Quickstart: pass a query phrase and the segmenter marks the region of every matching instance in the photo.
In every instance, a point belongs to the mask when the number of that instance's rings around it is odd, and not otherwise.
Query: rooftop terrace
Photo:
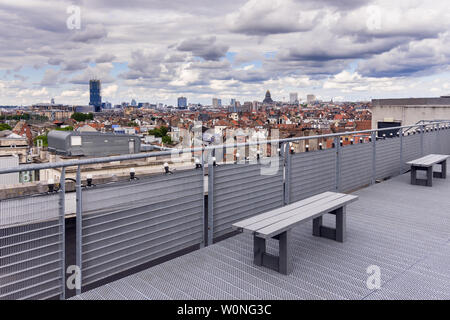
[[[405,299],[450,299],[450,197],[450,180],[435,179],[433,187],[411,186],[407,172],[411,169],[407,162],[429,154],[450,154],[450,121],[411,126],[318,136],[232,144],[111,157],[25,165],[13,168],[0,169],[0,174],[55,168],[61,168],[59,183],[48,181],[48,191],[0,201],[0,299],[65,299],[76,293],[75,299]],[[326,191],[358,194],[360,199],[347,207],[347,241],[343,244],[313,236],[310,222],[293,229],[293,271],[288,277],[253,264],[253,240],[250,235],[233,233],[232,223],[284,206]],[[176,170],[173,162],[164,166],[164,173],[146,176],[131,170],[129,179],[95,185],[91,178],[82,179],[82,171],[91,165],[180,154],[191,154],[199,151],[201,155],[184,170]],[[334,142],[321,145],[316,149],[305,147],[305,152],[296,152],[290,142],[327,138]],[[367,282],[374,269],[380,269],[382,285],[378,290],[370,289]],[[72,168],[76,170],[75,193],[70,193],[65,176]],[[76,218],[66,216],[69,194],[75,201]],[[75,270],[79,275],[76,290],[66,281]],[[276,253],[277,242],[270,239],[268,253]],[[371,135],[369,139],[359,139],[359,134]],[[324,219],[326,225],[332,223],[331,216]],[[253,146],[247,150],[240,147]]]
[[[433,188],[409,185],[409,173],[354,192],[360,200],[347,206],[347,240],[344,244],[312,236],[312,221],[293,229],[293,257],[294,266],[292,274],[285,276],[264,267],[258,267],[253,264],[253,238],[247,234],[238,235],[138,273],[86,292],[72,299],[96,299],[450,299],[450,196],[450,180],[435,179]],[[366,269],[372,265],[380,266],[382,286],[380,290],[369,290],[366,284],[368,276]],[[267,246],[275,253],[277,242],[273,240]]]

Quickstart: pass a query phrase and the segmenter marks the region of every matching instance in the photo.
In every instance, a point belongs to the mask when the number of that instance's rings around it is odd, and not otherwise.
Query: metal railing
[[[120,156],[26,165],[14,168],[0,169],[0,174],[28,171],[61,168],[60,189],[55,192],[0,201],[0,299],[41,299],[59,295],[63,300],[66,285],[65,254],[65,194],[66,168],[76,167],[76,263],[79,279],[83,286],[90,285],[135,267],[186,249],[208,245],[230,234],[232,222],[297,201],[324,191],[349,192],[408,171],[407,162],[428,153],[450,153],[450,120],[429,124],[301,137],[188,148]],[[97,186],[82,184],[81,171],[85,165],[150,158],[185,153],[202,153],[195,169],[165,173]],[[214,153],[228,149],[234,153],[239,147],[269,145],[277,151],[264,158],[260,153],[253,160],[235,159],[231,162],[216,162]],[[322,144],[314,150],[305,146],[305,152],[293,152],[291,144],[315,139],[332,142],[328,148]],[[377,137],[379,132],[394,130],[398,133],[381,138]],[[82,291],[78,285],[77,294]]]

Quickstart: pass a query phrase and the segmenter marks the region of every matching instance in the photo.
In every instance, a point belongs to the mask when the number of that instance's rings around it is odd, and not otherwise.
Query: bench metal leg
[[[344,207],[337,209],[334,214],[336,215],[336,241],[343,243],[346,239],[346,209],[347,208]]]
[[[411,184],[414,185],[418,185],[432,187],[433,181],[433,167],[431,166],[427,168],[421,167],[411,166]],[[418,179],[417,176],[417,171],[426,171],[427,173],[427,178],[425,179]]]
[[[335,210],[329,213],[336,216],[336,227],[334,228],[323,226],[323,216],[313,219],[313,236],[321,237],[337,241],[343,243],[346,239],[346,208],[345,206]]]
[[[416,167],[412,166],[411,167],[411,184],[413,185],[417,185],[417,171]]]
[[[254,237],[254,264],[260,266],[262,266],[263,262],[263,256],[266,252],[266,239],[255,236]]]
[[[267,253],[266,250],[266,239],[254,235],[254,261],[255,265],[262,266],[266,267],[286,275],[290,274],[292,270],[291,234],[291,230],[288,230],[273,238],[280,240],[279,241],[279,256],[275,256]]]
[[[433,166],[430,166],[427,171],[427,186],[432,187],[433,179]]]
[[[323,226],[323,218],[321,215],[320,217],[313,219],[313,235],[319,237],[321,236],[321,229]]]
[[[291,245],[292,241],[291,230],[287,230],[289,231],[284,232],[280,235],[279,242],[279,272],[286,275],[290,274],[292,271],[292,258]]]
[[[446,179],[447,171],[447,161],[445,160],[437,164],[441,166],[441,171],[439,172],[433,172],[433,177],[436,178]]]

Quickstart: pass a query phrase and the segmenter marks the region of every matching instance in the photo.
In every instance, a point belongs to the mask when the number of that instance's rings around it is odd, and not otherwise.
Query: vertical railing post
[[[283,158],[284,168],[284,204],[286,205],[290,203],[290,193],[291,171],[291,161],[292,157],[289,146],[289,143],[285,143],[282,148],[284,156]]]
[[[76,176],[76,264],[78,267],[79,275],[78,273],[79,281],[79,286],[76,287],[76,293],[77,295],[81,294],[82,280],[82,190],[81,173],[81,169],[78,165]]]
[[[65,257],[66,253],[65,246],[65,171],[65,167],[62,167],[61,172],[60,180],[59,201],[59,205],[60,211],[59,216],[59,220],[61,231],[62,246],[60,256],[61,254],[61,279],[62,291],[60,297],[61,301],[65,299]]]
[[[403,173],[403,129],[400,129],[399,133],[400,143],[400,173],[398,174],[402,175]]]
[[[334,138],[334,141],[336,149],[336,191],[340,191],[341,181],[341,151],[340,138],[339,136]]]
[[[214,163],[213,158],[215,154],[214,149],[213,149],[208,160],[208,210],[207,233],[207,245],[213,244],[214,222],[214,167]]]
[[[207,213],[205,203],[205,167],[204,156],[204,152],[202,149],[201,153],[200,164],[201,166],[199,170],[201,170],[202,186],[202,218],[203,224],[202,228],[203,232],[202,242],[200,245],[201,248],[205,246],[207,241]]]
[[[376,145],[377,135],[375,131],[373,131],[371,135],[372,145],[373,152],[372,153],[372,175],[371,184],[375,184],[376,180]]]
[[[425,126],[423,125],[421,125],[419,131],[420,129],[420,142],[421,154],[423,157],[424,153],[424,132]]]
[[[435,153],[441,154],[441,150],[440,137],[440,124],[436,124],[432,126],[434,127],[434,129],[436,132],[436,140],[435,138],[436,147],[434,149]]]

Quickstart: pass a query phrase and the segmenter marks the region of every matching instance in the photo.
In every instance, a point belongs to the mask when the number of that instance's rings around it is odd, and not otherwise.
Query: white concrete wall
[[[0,168],[6,169],[7,168],[18,167],[19,165],[19,157],[15,155],[11,155],[13,156],[0,156]],[[0,177],[0,185],[9,185],[18,184],[19,182],[19,173],[11,173],[7,174],[1,174]]]
[[[377,123],[390,119],[401,122],[403,126],[413,125],[422,120],[450,120],[450,106],[374,106],[371,108],[372,112],[372,128],[376,129],[378,127]]]

